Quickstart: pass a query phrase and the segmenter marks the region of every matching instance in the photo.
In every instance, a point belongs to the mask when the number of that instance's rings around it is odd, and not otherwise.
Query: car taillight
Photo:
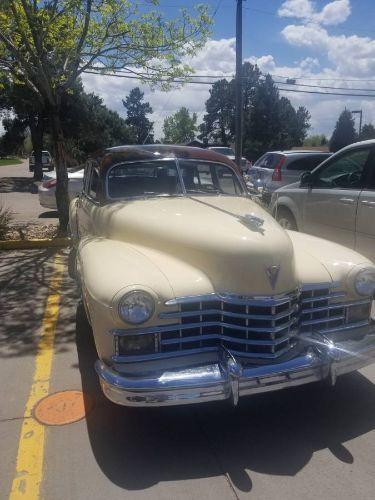
[[[56,179],[52,179],[50,180],[42,182],[44,183],[42,184],[44,188],[49,189],[55,186],[56,186],[56,181],[57,183]]]
[[[273,174],[272,177],[272,181],[281,181],[282,179],[281,169],[286,159],[285,157],[281,157],[280,159],[274,168]]]

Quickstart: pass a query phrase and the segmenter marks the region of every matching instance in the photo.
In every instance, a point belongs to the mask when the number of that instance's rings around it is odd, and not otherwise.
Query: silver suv
[[[268,203],[273,192],[283,186],[298,181],[304,171],[311,171],[317,166],[329,157],[332,153],[309,150],[299,151],[290,150],[292,151],[279,151],[267,152],[256,161],[249,172],[249,179],[250,187],[262,194],[262,198]]]
[[[284,187],[273,194],[270,207],[273,214],[282,226],[287,229],[296,230],[327,239],[354,249],[375,262],[375,140],[370,140],[353,144],[342,149],[311,172],[305,172],[299,182]]]

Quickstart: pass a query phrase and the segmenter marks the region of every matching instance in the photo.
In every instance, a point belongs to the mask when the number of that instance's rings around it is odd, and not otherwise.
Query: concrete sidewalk
[[[14,223],[19,224],[25,223],[40,224],[58,224],[57,212],[46,209],[39,204],[38,191],[38,184],[33,181],[33,173],[29,171],[29,160],[23,160],[21,165],[0,166],[0,205],[12,210],[14,214]]]

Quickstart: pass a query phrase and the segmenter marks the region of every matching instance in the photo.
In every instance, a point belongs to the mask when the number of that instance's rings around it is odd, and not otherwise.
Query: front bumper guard
[[[102,361],[98,360],[95,366],[104,394],[113,402],[127,406],[161,406],[189,404],[230,399],[236,405],[240,397],[253,394],[266,392],[301,385],[326,379],[334,386],[337,376],[354,371],[375,362],[375,328],[360,340],[334,343],[319,333],[300,340],[306,344],[305,353],[287,361],[254,367],[245,367],[227,350],[223,348],[218,361],[214,363],[174,370],[166,370],[155,372],[147,376],[125,376],[105,365]]]

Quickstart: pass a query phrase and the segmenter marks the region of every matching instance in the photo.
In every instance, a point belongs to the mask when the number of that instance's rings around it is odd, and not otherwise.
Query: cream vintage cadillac
[[[324,379],[334,384],[337,376],[360,368],[375,361],[375,267],[369,260],[352,250],[309,235],[285,230],[265,211],[248,197],[243,181],[231,160],[215,152],[195,148],[156,145],[152,146],[124,146],[110,149],[86,165],[83,194],[71,203],[70,224],[74,245],[71,264],[80,286],[87,316],[92,328],[98,355],[96,368],[104,394],[115,403],[132,406],[174,405],[230,399],[236,404],[240,396],[295,386]]]

